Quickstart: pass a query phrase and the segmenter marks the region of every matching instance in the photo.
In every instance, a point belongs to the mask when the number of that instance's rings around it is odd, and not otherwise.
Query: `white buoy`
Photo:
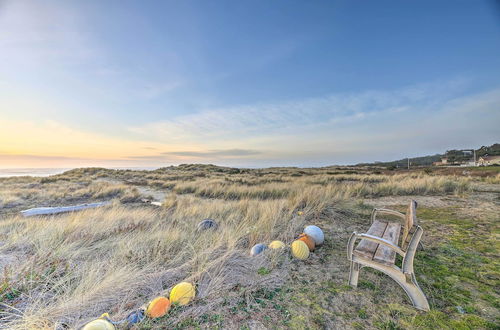
[[[305,227],[304,232],[307,235],[313,238],[317,246],[323,244],[324,240],[324,234],[322,230],[318,227],[314,225],[310,225]]]

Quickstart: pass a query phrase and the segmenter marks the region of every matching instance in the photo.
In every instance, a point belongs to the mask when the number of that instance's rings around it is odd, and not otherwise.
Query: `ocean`
[[[71,168],[0,168],[0,177],[24,176],[30,176],[43,177],[63,173]]]
[[[40,177],[44,177],[48,176],[62,173],[73,168],[0,168],[0,177],[28,176]],[[121,169],[142,170],[152,170],[157,169],[152,167],[122,167],[118,168],[111,168],[114,169]]]

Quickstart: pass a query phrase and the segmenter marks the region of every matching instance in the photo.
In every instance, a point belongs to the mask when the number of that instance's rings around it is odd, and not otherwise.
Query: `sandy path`
[[[149,186],[137,185],[132,185],[128,182],[120,180],[105,178],[107,179],[98,179],[98,181],[102,181],[113,184],[124,184],[131,187],[135,187],[144,198],[148,199],[152,202],[161,202],[162,204],[169,192],[168,190],[162,190],[154,188]]]

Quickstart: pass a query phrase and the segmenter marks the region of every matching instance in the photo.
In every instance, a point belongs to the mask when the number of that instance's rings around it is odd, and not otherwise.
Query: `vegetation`
[[[437,154],[433,155],[417,157],[414,157],[409,159],[411,166],[429,166],[436,162],[441,160],[441,158],[445,156],[442,154]],[[366,163],[358,164],[358,166],[364,166],[373,165],[386,167],[391,168],[408,168],[408,158],[398,160],[386,162],[377,162],[373,164]]]
[[[414,171],[395,171],[381,172],[364,167],[238,169],[195,164],[149,171],[111,170],[96,168],[74,170],[46,178],[0,178],[0,297],[1,303],[0,326],[13,329],[78,327],[108,311],[114,320],[122,318],[156,296],[167,293],[171,287],[183,279],[197,284],[197,299],[189,306],[175,306],[166,317],[141,323],[140,329],[169,328],[355,328],[403,329],[408,328],[498,328],[500,287],[498,252],[499,172],[477,171],[449,173]],[[355,290],[346,285],[349,266],[345,254],[347,239],[352,231],[363,231],[369,227],[369,214],[374,206],[388,206],[402,210],[411,197],[419,202],[418,216],[424,229],[424,250],[418,252],[415,263],[418,280],[429,299],[432,311],[424,314],[413,309],[402,291],[392,280],[373,270],[362,269],[359,288]],[[293,260],[287,251],[266,251],[261,257],[249,257],[250,246],[278,239],[289,244],[309,222],[324,228],[326,240],[306,261]],[[112,204],[102,208],[54,216],[21,218],[18,211],[35,206],[63,205],[112,199]],[[206,217],[219,222],[219,230],[202,232],[196,230],[197,223]],[[143,203],[143,199],[162,201],[161,207]]]
[[[500,144],[498,143],[497,143],[490,146],[483,146],[476,151],[476,154],[478,157],[488,155],[492,156],[495,155],[500,155]]]
[[[431,166],[435,162],[441,161],[442,158],[447,157],[449,163],[457,163],[473,161],[473,151],[453,150],[449,150],[442,154],[438,154],[426,156],[409,158],[411,166]],[[376,166],[390,168],[407,168],[408,164],[408,157],[403,159],[386,162],[364,163],[359,164],[356,166]],[[500,155],[500,144],[497,143],[490,146],[483,146],[476,150],[476,158],[488,155],[492,156],[495,155]]]

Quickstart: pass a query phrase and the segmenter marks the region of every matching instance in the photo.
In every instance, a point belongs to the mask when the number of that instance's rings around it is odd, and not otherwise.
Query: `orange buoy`
[[[169,299],[168,299],[164,297],[157,297],[150,302],[146,310],[146,315],[149,317],[154,318],[158,318],[163,316],[168,313],[169,310],[171,305]]]
[[[308,247],[310,251],[314,251],[315,247],[315,243],[314,239],[306,234],[303,233],[299,235],[298,240],[305,242]]]

